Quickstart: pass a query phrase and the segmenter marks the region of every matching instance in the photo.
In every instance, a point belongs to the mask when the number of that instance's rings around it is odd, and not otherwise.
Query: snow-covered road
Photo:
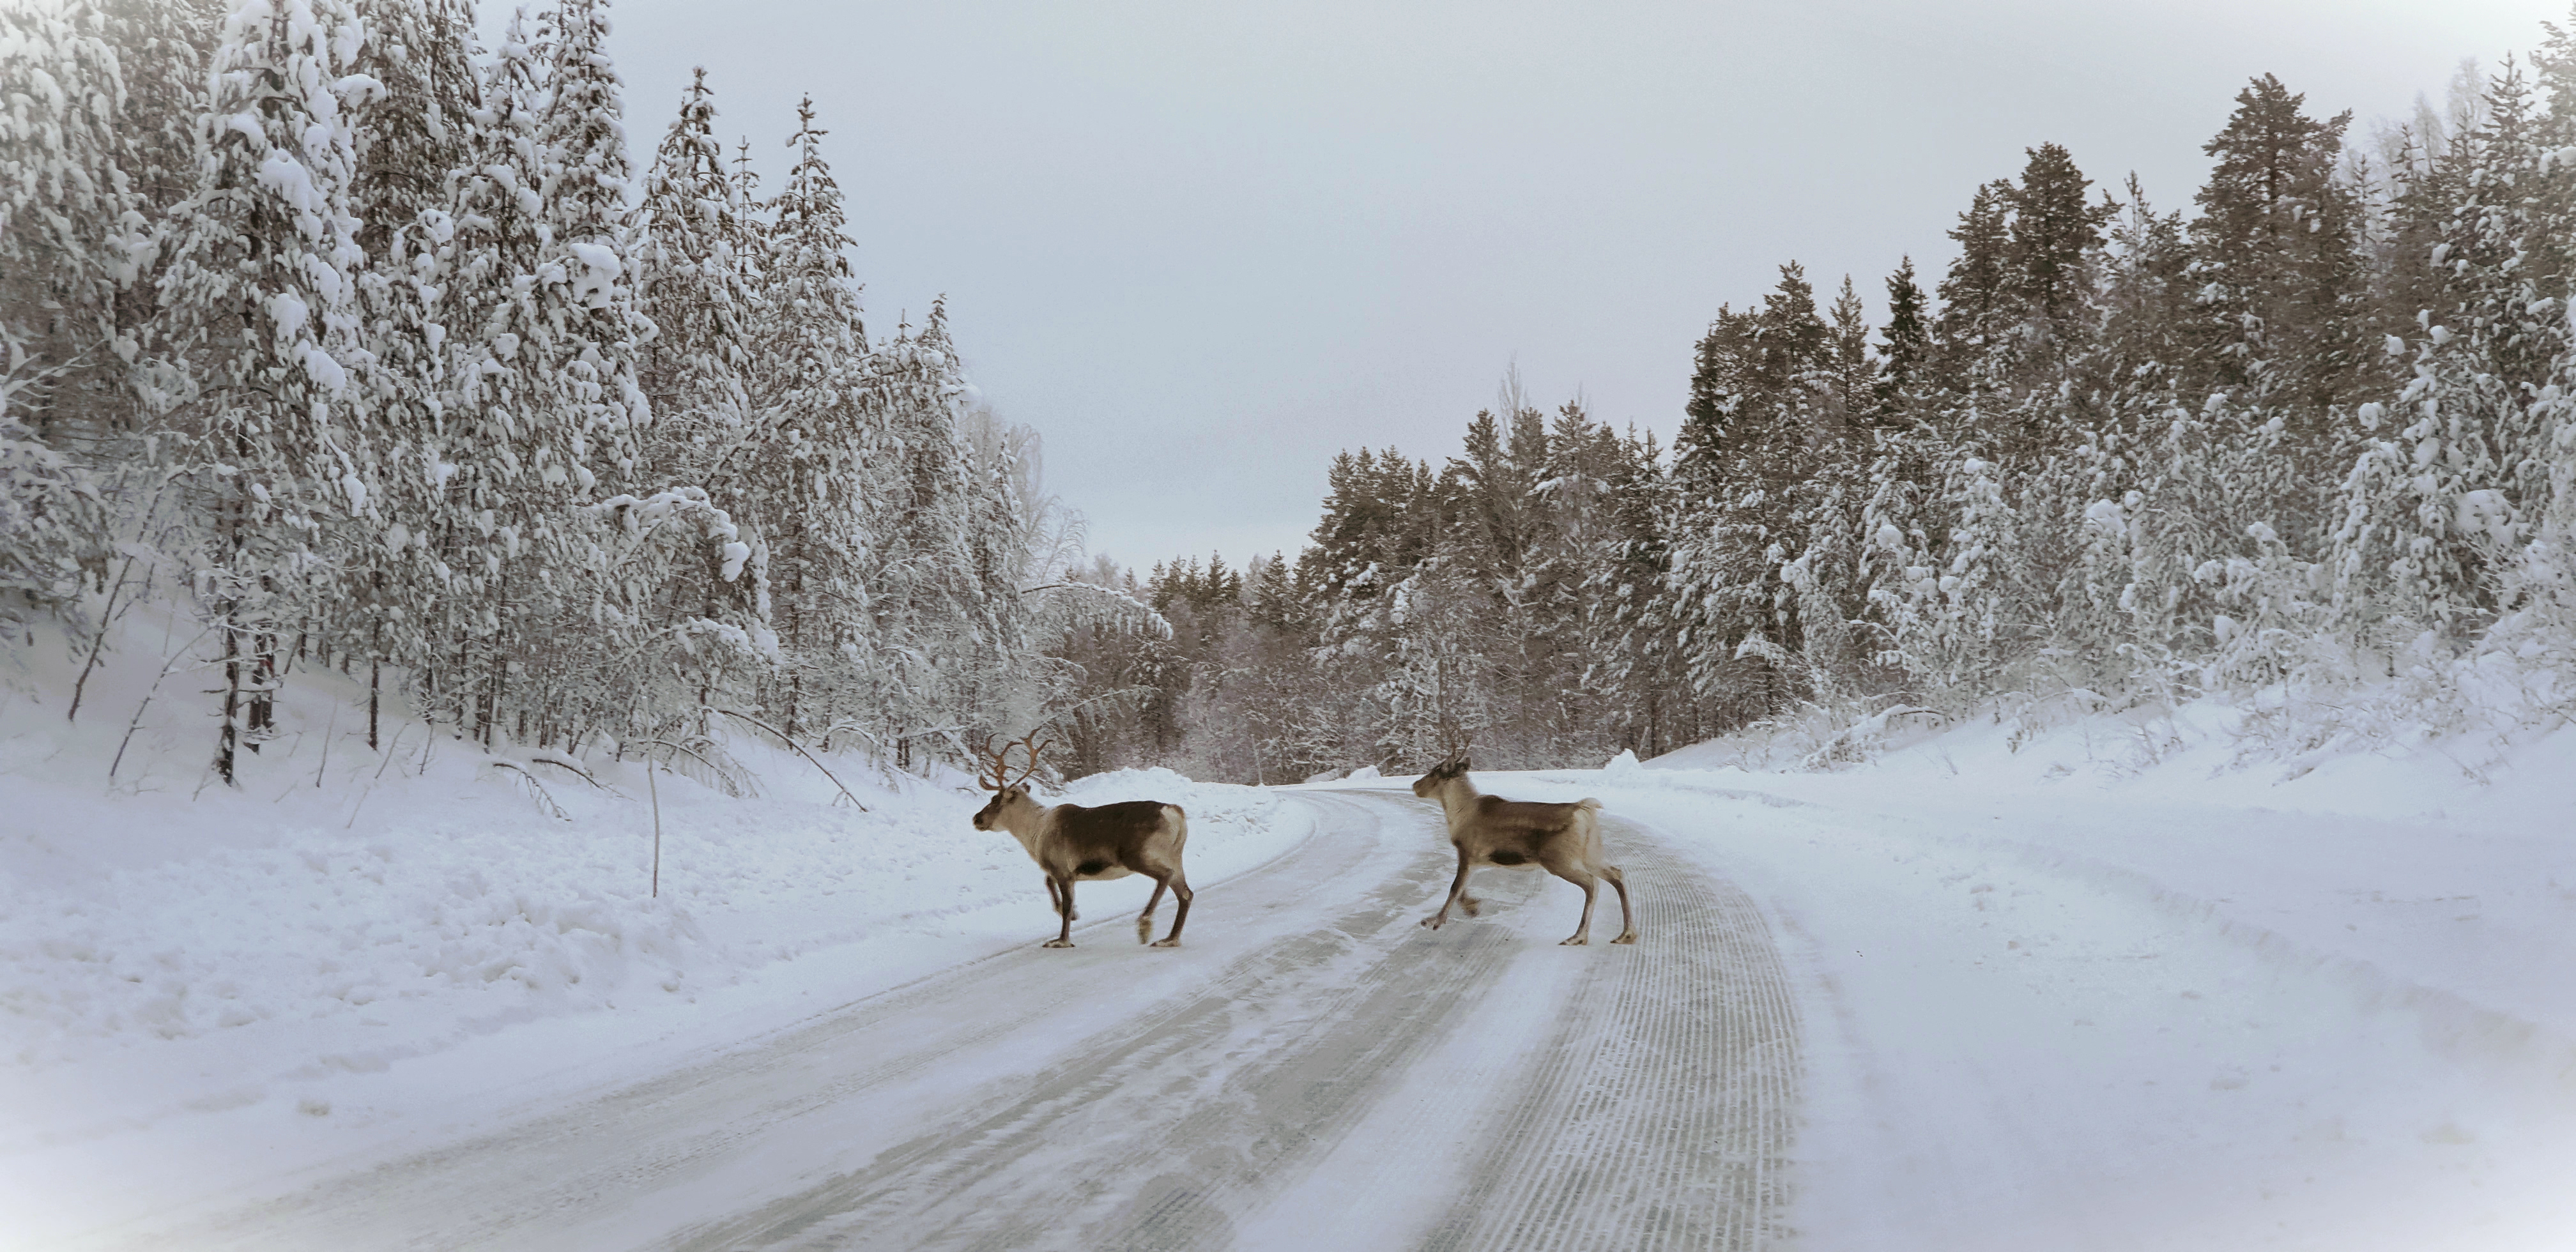
[[[1089,914],[1071,953],[1039,950],[1044,910],[1030,907],[1031,944],[856,1002],[520,1124],[153,1237],[166,1247],[1255,1248],[1755,1247],[1776,1236],[1800,1091],[1799,1027],[1786,975],[1761,914],[1739,890],[1668,851],[1652,833],[1614,819],[1606,832],[1638,893],[1643,944],[1561,948],[1577,897],[1535,874],[1481,871],[1485,916],[1435,933],[1412,924],[1436,902],[1453,864],[1433,812],[1407,796],[1311,793],[1316,833],[1283,858],[1203,890],[1181,951],[1138,948],[1128,915]]]

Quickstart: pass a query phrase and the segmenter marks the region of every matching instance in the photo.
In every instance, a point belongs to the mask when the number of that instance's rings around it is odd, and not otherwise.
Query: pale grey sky
[[[708,68],[728,140],[748,133],[769,188],[784,171],[798,94],[812,92],[850,211],[873,333],[945,293],[971,373],[1000,413],[1045,435],[1049,485],[1090,519],[1092,548],[1138,568],[1178,554],[1295,552],[1314,523],[1333,453],[1365,444],[1441,459],[1513,361],[1547,408],[1580,391],[1595,417],[1671,435],[1680,418],[1693,343],[1721,304],[1753,301],[1796,259],[1826,296],[1848,271],[1875,309],[1902,254],[1934,285],[1952,250],[1945,234],[1979,182],[2019,173],[2025,147],[2060,142],[2099,186],[2138,171],[2153,205],[2185,209],[2207,166],[2201,151],[2249,76],[2275,72],[2321,116],[2353,108],[2359,132],[2442,95],[2460,60],[2529,50],[2564,0],[2180,0],[2116,5],[2017,0],[1932,5],[1856,0],[1757,3],[1402,3],[1387,1],[1057,3],[622,0],[612,12],[634,143],[650,151],[696,64]]]

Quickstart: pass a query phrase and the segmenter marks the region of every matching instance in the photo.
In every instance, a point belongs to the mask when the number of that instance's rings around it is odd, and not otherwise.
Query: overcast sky
[[[1691,346],[1721,304],[1758,300],[1784,260],[1802,261],[1823,296],[1849,272],[1878,313],[1885,276],[1910,252],[1929,289],[1952,254],[1946,233],[1980,181],[2018,174],[2026,146],[2058,142],[2100,186],[2139,173],[2153,205],[2185,209],[2208,164],[2201,152],[2249,76],[2275,72],[2321,116],[2352,108],[2358,133],[2442,94],[2461,60],[2528,51],[2567,5],[2536,0],[2181,0],[2111,5],[2048,0],[1414,4],[1366,1],[1065,3],[623,0],[612,12],[633,142],[650,151],[696,64],[708,68],[728,140],[748,134],[770,190],[784,172],[798,95],[812,93],[850,212],[872,334],[945,293],[972,376],[1001,414],[1044,434],[1049,486],[1090,519],[1092,549],[1139,568],[1178,554],[1296,552],[1316,520],[1331,456],[1362,444],[1442,460],[1512,362],[1546,408],[1579,394],[1596,418],[1672,434],[1686,393]]]

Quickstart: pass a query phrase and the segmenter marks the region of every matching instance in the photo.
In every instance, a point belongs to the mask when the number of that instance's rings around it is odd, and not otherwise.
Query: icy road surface
[[[1668,854],[1655,834],[1609,816],[1604,834],[1638,901],[1641,944],[1615,947],[1617,899],[1605,886],[1590,948],[1559,947],[1580,906],[1573,889],[1534,873],[1478,870],[1486,912],[1433,933],[1414,924],[1435,906],[1455,864],[1433,810],[1408,798],[1344,792],[1293,796],[1317,809],[1315,835],[1262,870],[1203,887],[1179,952],[1139,948],[1130,914],[1087,913],[1072,952],[1038,949],[1051,927],[1031,871],[1028,945],[837,1009],[504,1131],[335,1181],[154,1240],[167,1246],[577,1248],[1752,1248],[1776,1240],[1786,1208],[1784,1176],[1799,1097],[1799,1027],[1784,969],[1760,912],[1742,892]]]

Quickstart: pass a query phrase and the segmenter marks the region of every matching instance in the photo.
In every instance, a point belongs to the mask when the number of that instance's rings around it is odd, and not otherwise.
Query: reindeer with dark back
[[[1577,930],[1562,944],[1586,945],[1600,879],[1607,879],[1618,893],[1624,929],[1611,943],[1634,944],[1638,938],[1622,870],[1606,862],[1597,817],[1601,802],[1590,797],[1574,803],[1516,802],[1478,793],[1467,777],[1469,763],[1462,750],[1455,752],[1412,784],[1416,796],[1441,802],[1459,861],[1451,889],[1440,910],[1420,923],[1427,928],[1440,929],[1453,905],[1474,916],[1478,902],[1465,891],[1469,873],[1476,865],[1543,869],[1581,888],[1586,898]]]
[[[1070,948],[1070,926],[1077,918],[1073,886],[1079,880],[1109,880],[1142,873],[1157,884],[1136,925],[1139,943],[1150,940],[1154,913],[1167,887],[1177,900],[1176,914],[1169,934],[1150,946],[1177,948],[1193,897],[1181,863],[1187,836],[1187,816],[1180,806],[1152,801],[1130,801],[1094,807],[1065,803],[1044,807],[1032,798],[1025,784],[1036,771],[1045,745],[1032,736],[991,754],[989,735],[978,755],[989,757],[993,773],[984,785],[996,794],[972,820],[978,830],[1008,829],[1045,874],[1050,903],[1061,919],[1059,936],[1044,947]],[[1025,750],[1029,766],[1011,781],[1008,757],[1014,746]]]

